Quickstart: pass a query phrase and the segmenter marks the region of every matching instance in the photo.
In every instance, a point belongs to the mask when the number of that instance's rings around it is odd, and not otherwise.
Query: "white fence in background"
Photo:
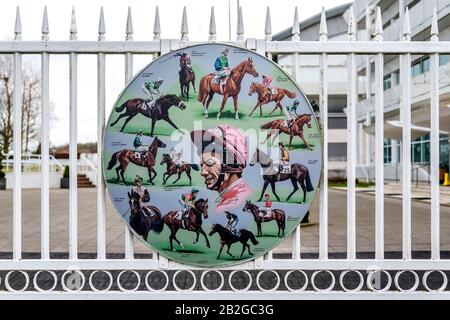
[[[219,270],[207,270],[180,265],[156,254],[150,259],[135,259],[130,231],[125,228],[125,250],[123,259],[107,259],[105,239],[105,186],[101,174],[97,175],[98,196],[97,209],[97,259],[79,259],[77,237],[77,86],[78,55],[97,54],[98,87],[97,88],[98,150],[101,150],[102,138],[105,122],[105,56],[110,54],[123,55],[125,60],[124,84],[128,83],[132,77],[133,56],[137,54],[158,55],[196,43],[188,41],[187,14],[184,10],[180,39],[162,39],[158,12],[156,9],[153,41],[133,41],[133,31],[130,10],[126,26],[126,37],[124,41],[107,41],[104,15],[101,9],[97,41],[77,41],[77,27],[73,10],[69,41],[50,41],[46,9],[44,12],[41,41],[21,41],[20,13],[17,9],[14,41],[0,41],[0,54],[12,54],[14,58],[14,173],[15,177],[13,199],[13,255],[11,259],[0,260],[0,274],[3,278],[4,288],[0,287],[0,299],[96,298],[169,299],[307,299],[326,298],[343,299],[350,298],[373,299],[381,298],[416,299],[450,298],[450,292],[447,288],[447,273],[450,269],[450,260],[440,259],[440,215],[438,174],[439,156],[439,54],[450,54],[450,42],[439,42],[437,17],[434,13],[430,41],[411,42],[408,10],[405,15],[402,41],[396,42],[384,42],[380,9],[378,9],[375,30],[375,41],[356,41],[356,21],[351,10],[349,16],[348,42],[329,42],[325,13],[322,13],[319,42],[300,41],[297,9],[295,12],[292,41],[272,41],[270,15],[267,10],[264,39],[245,39],[242,11],[238,20],[237,37],[233,44],[248,48],[268,57],[279,54],[289,54],[293,56],[294,74],[298,80],[300,55],[320,55],[320,105],[323,134],[324,170],[320,191],[320,218],[319,257],[315,259],[303,259],[300,250],[301,229],[297,228],[293,237],[292,256],[285,259],[277,258],[271,253],[246,264]],[[70,73],[70,164],[69,259],[50,259],[49,234],[49,55],[69,55]],[[22,259],[22,238],[21,131],[21,67],[23,54],[40,54],[42,61],[42,117],[41,142],[43,175],[41,193],[41,259]],[[411,238],[411,163],[410,154],[411,126],[411,58],[412,54],[425,54],[431,57],[431,138],[431,259],[412,259]],[[347,257],[342,259],[330,259],[328,237],[328,122],[328,81],[327,66],[328,56],[333,54],[348,55],[348,127],[347,131],[348,153],[347,171],[349,179],[347,197]],[[356,151],[357,55],[375,56],[376,163],[375,259],[359,259],[356,254],[356,170]],[[383,94],[383,59],[386,54],[401,55],[401,72],[403,116],[403,147],[402,166],[404,170],[403,181],[403,246],[401,259],[385,259],[384,233]],[[45,292],[38,284],[42,273],[37,271],[45,271],[53,277],[54,287]],[[158,291],[148,282],[157,272],[167,284]],[[125,289],[123,284],[124,273],[139,280],[137,288]],[[106,276],[106,289],[100,292],[93,280],[98,272]],[[18,273],[26,280],[23,288],[10,287],[11,278]],[[209,42],[216,41],[214,13],[211,9]],[[431,274],[442,278],[440,289],[430,288],[429,279]],[[218,276],[219,287],[212,289],[205,285],[207,277]],[[76,276],[80,279],[83,288],[66,285],[66,279]],[[275,280],[272,288],[263,287],[261,280],[268,275]],[[182,286],[181,275],[185,275],[192,279],[193,285],[188,288]],[[413,278],[413,286],[405,288],[402,282],[408,275]],[[232,284],[238,277],[245,283],[242,291]],[[318,278],[328,277],[326,288],[318,287]],[[381,287],[373,282],[382,274],[386,278]],[[292,287],[292,279],[299,279],[304,285],[297,288]],[[349,287],[348,279],[356,277],[357,286]],[[102,172],[100,155],[97,160],[97,171]]]

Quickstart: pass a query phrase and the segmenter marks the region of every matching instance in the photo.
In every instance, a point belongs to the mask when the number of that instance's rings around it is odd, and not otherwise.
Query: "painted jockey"
[[[143,178],[138,175],[136,175],[135,180],[135,184],[133,188],[133,192],[139,194],[140,198],[140,204],[141,210],[145,216],[150,217],[154,216],[156,214],[146,207],[146,203],[150,202],[150,195],[148,191],[143,185]]]
[[[230,210],[240,205],[248,199],[252,194],[252,190],[242,177],[243,172],[247,164],[248,152],[248,145],[246,137],[237,129],[229,125],[221,125],[205,130],[200,130],[191,132],[191,138],[197,149],[200,159],[201,175],[204,179],[205,186],[210,190],[218,191],[219,196],[216,201],[217,203],[215,212]]]
[[[280,156],[280,173],[290,173],[285,171],[288,171],[284,169],[288,166],[289,166],[290,158],[289,152],[287,148],[285,147],[283,142],[279,142]]]
[[[199,190],[195,188],[193,188],[190,193],[184,194],[182,194],[178,200],[179,203],[182,207],[182,219],[186,220],[187,218],[188,220],[188,213],[189,209],[193,207],[194,203],[199,192]]]
[[[269,217],[272,213],[272,203],[270,197],[270,195],[266,193],[265,196],[266,202],[265,200],[264,208],[262,209],[260,209],[260,216],[264,218],[265,217]]]
[[[187,67],[189,71],[192,71],[193,69],[191,65],[191,59],[187,51],[182,52],[184,53],[177,53],[173,56],[176,57],[180,57],[179,63],[180,67],[180,71],[181,73],[181,69],[185,66]]]
[[[143,92],[147,95],[146,99],[146,103],[144,103],[141,107],[143,110],[152,109],[158,99],[162,97],[162,93],[160,92],[160,88],[164,81],[165,80],[159,79],[155,81],[146,82],[144,83],[142,88]]]
[[[238,236],[238,231],[237,233],[236,227],[239,221],[238,216],[234,214],[229,211],[225,211],[227,221],[227,225],[226,227],[234,236]]]
[[[223,92],[224,81],[221,82],[222,79],[227,77],[230,75],[231,71],[230,66],[229,68],[228,55],[229,49],[224,47],[221,51],[221,55],[216,59],[214,66],[216,73],[214,80],[216,83],[221,84],[221,91]]]
[[[295,100],[292,106],[283,107],[283,111],[284,111],[286,117],[285,124],[287,127],[291,128],[293,122],[298,115],[297,112],[298,107],[300,103],[298,100]]]
[[[266,88],[268,91],[270,95],[274,94],[274,93],[271,86],[273,81],[273,78],[270,76],[263,75],[262,77],[263,79],[263,84]]]
[[[146,145],[145,147],[142,143],[143,131],[141,130],[139,130],[133,142],[133,146],[135,150],[135,157],[137,158],[141,158],[141,153],[142,155],[145,150],[146,152]],[[145,159],[145,153],[144,155],[144,161]]]
[[[184,163],[181,159],[182,152],[180,151],[182,150],[177,150],[176,146],[174,146],[171,150],[170,156],[172,160],[173,161],[174,161],[177,168],[177,169],[181,169],[180,168]]]

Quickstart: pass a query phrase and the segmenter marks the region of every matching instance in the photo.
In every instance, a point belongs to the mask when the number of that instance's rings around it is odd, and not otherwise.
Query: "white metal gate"
[[[271,253],[250,263],[226,269],[216,270],[198,269],[177,264],[157,255],[149,259],[134,259],[132,236],[125,227],[125,259],[110,259],[106,257],[105,234],[105,187],[102,175],[98,174],[97,259],[78,259],[77,235],[77,56],[85,54],[97,54],[97,88],[98,150],[100,150],[105,122],[105,56],[110,54],[123,55],[125,60],[124,82],[128,83],[132,78],[133,54],[162,54],[195,43],[188,41],[187,15],[184,11],[180,39],[159,39],[161,31],[158,10],[155,15],[153,41],[133,41],[132,17],[129,11],[125,41],[106,41],[104,17],[101,9],[97,41],[77,41],[77,27],[73,10],[69,41],[50,41],[46,9],[44,12],[41,41],[21,41],[20,13],[17,9],[14,41],[0,41],[0,54],[12,54],[14,63],[14,157],[13,228],[13,259],[0,260],[0,299],[16,299],[27,298],[40,299],[107,298],[158,299],[266,299],[357,298],[368,299],[384,297],[403,299],[414,298],[429,299],[450,297],[447,284],[450,261],[440,259],[439,180],[439,54],[450,54],[450,42],[439,42],[436,11],[433,18],[430,42],[411,42],[408,10],[404,16],[403,40],[399,42],[384,42],[380,8],[378,7],[374,41],[356,41],[356,23],[352,10],[349,17],[348,42],[328,42],[325,12],[322,13],[319,42],[300,41],[297,9],[295,10],[292,41],[271,41],[270,13],[266,16],[265,39],[244,39],[242,13],[238,17],[237,40],[233,44],[245,47],[270,58],[274,54],[289,54],[293,56],[294,76],[299,76],[299,55],[320,55],[320,106],[322,115],[328,115],[328,55],[348,55],[348,127],[347,131],[348,151],[347,234],[347,257],[343,259],[328,259],[328,184],[327,167],[328,143],[327,116],[322,116],[324,171],[320,190],[320,246],[318,259],[300,259],[300,227],[294,233],[292,257],[287,259],[275,259]],[[431,182],[432,188],[431,213],[431,260],[411,259],[411,163],[409,147],[403,148],[403,257],[395,260],[384,259],[383,128],[383,67],[385,54],[400,55],[403,110],[403,146],[409,146],[411,139],[411,54],[430,54],[432,78],[431,85]],[[69,244],[69,259],[50,259],[49,234],[49,55],[68,55],[70,60],[70,176]],[[21,208],[21,75],[22,55],[31,53],[41,55],[42,97],[42,126],[41,255],[41,259],[22,259]],[[356,254],[356,122],[357,84],[356,55],[371,55],[375,57],[376,162],[375,259],[357,259]],[[442,279],[438,290],[431,289],[428,280],[432,273],[440,274]],[[38,284],[43,273],[50,275],[52,286],[44,291]],[[413,285],[407,289],[400,287],[400,279],[408,273],[413,279]],[[212,11],[210,22],[210,42],[216,41],[214,15]],[[101,273],[107,280],[101,292],[97,287],[95,279]],[[150,280],[158,274],[165,284],[157,288],[153,287]],[[267,275],[275,281],[272,287],[264,287],[262,279]],[[134,277],[135,288],[124,287],[125,277]],[[23,286],[11,286],[11,279],[20,274]],[[213,288],[208,287],[207,277],[217,276],[217,285]],[[373,283],[379,274],[384,274],[385,282],[381,287]],[[326,287],[317,286],[317,278],[328,276]],[[351,276],[357,279],[355,287],[349,288],[347,279]],[[294,278],[301,279],[302,285],[294,288],[290,282]],[[180,278],[191,278],[188,287],[181,285]],[[78,286],[67,285],[69,277],[78,281]],[[102,172],[100,155],[98,161],[98,172]],[[245,284],[238,288],[235,279]]]

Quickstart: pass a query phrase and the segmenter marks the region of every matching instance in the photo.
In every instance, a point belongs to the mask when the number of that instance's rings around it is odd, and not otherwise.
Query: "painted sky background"
[[[180,38],[180,32],[182,8],[187,5],[190,40],[207,40],[208,32],[210,7],[215,6],[217,38],[223,41],[228,40],[228,0],[129,0],[117,1],[95,0],[74,0],[70,1],[52,0],[17,0],[13,1],[2,1],[0,13],[0,39],[9,40],[13,39],[14,23],[16,6],[20,6],[22,22],[23,40],[40,40],[43,6],[48,5],[50,40],[68,40],[69,34],[71,7],[75,6],[77,14],[78,40],[97,40],[98,19],[100,7],[104,5],[107,40],[124,40],[127,8],[131,5],[135,40],[148,40],[153,38],[153,23],[155,7],[159,5],[163,38]],[[322,6],[330,8],[350,1],[348,0],[317,0],[312,2],[303,0],[278,0],[275,6],[272,0],[240,0],[243,12],[245,37],[263,38],[266,7],[271,6],[272,28],[274,34],[292,25],[294,7],[298,5],[300,21],[320,12]],[[54,108],[52,113],[54,118],[51,122],[50,138],[52,145],[59,145],[69,142],[69,97],[68,56],[58,56],[52,55],[50,61],[50,98]],[[96,141],[96,124],[97,76],[95,55],[82,55],[78,59],[78,142]],[[113,105],[124,86],[124,59],[122,55],[106,57],[106,114],[108,115]],[[151,61],[149,55],[134,56],[134,73],[138,72]],[[236,30],[236,1],[231,0],[231,12],[232,38],[234,41]],[[40,57],[36,56],[26,56],[24,66],[33,64],[38,71],[40,67]]]

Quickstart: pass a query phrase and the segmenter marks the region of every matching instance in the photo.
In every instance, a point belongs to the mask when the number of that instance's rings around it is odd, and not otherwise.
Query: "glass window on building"
[[[421,61],[422,65],[422,73],[425,73],[430,71],[430,58],[425,58],[425,59]]]
[[[441,66],[444,65],[448,64],[450,61],[450,55],[446,54],[444,55],[440,55],[440,64]]]
[[[400,71],[399,70],[395,71],[392,75],[393,80],[392,78],[392,80],[394,84],[394,86],[396,86],[400,84]]]
[[[392,88],[392,79],[391,75],[389,75],[384,77],[384,84],[383,82],[384,91],[388,90]]]
[[[391,163],[392,161],[392,151],[391,140],[389,139],[384,139],[384,163],[387,164]]]
[[[422,67],[420,62],[419,62],[412,64],[412,77],[416,77],[420,75],[421,73],[422,75]]]

